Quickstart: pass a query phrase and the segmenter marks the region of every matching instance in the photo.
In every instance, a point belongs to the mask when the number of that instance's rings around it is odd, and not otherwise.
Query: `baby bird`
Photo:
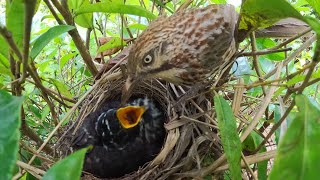
[[[83,170],[101,178],[116,178],[132,172],[139,169],[139,167],[150,161],[160,152],[165,136],[165,131],[164,126],[165,116],[162,110],[156,102],[148,98],[136,98],[132,100],[124,107],[119,108],[120,104],[120,100],[115,100],[105,103],[101,109],[88,115],[84,120],[73,141],[72,145],[73,149],[78,149],[92,145],[93,147],[86,155]]]

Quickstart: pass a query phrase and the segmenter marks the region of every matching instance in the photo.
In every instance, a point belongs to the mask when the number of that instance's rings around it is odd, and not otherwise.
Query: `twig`
[[[43,143],[36,152],[38,153],[42,152],[41,151],[44,147],[49,141],[64,122],[75,110],[79,105],[87,96],[99,83],[101,79],[99,79],[97,83],[93,85],[93,87],[84,94],[79,100],[65,115],[59,122],[56,126],[44,141]],[[35,155],[29,160],[28,164],[31,164],[34,160],[36,156]],[[114,74],[118,74],[117,73],[114,73]],[[121,74],[122,73],[118,73],[119,74]]]
[[[59,18],[59,17],[56,12],[51,3],[47,0],[43,0],[49,9],[51,13],[54,17],[58,23],[60,25],[66,24]]]
[[[76,103],[77,101],[73,99],[71,99],[61,94],[56,92],[53,90],[49,88],[46,88],[46,90],[58,96],[63,99],[72,103]]]
[[[290,89],[290,91],[295,92],[301,90],[305,89],[304,88],[316,83],[320,81],[320,78],[316,78],[312,80],[311,80],[304,85],[302,85],[298,87]]]
[[[218,127],[211,124],[197,120],[198,119],[194,119],[186,116],[184,116],[179,117],[183,120],[191,121],[197,123],[205,125],[213,128],[217,128]]]
[[[41,179],[41,176],[38,175],[44,175],[45,173],[46,172],[42,170],[30,165],[18,160],[18,161],[15,163],[19,166],[29,172],[33,175],[36,175],[36,177]]]
[[[267,141],[274,133],[280,126],[282,123],[286,118],[287,117],[294,106],[295,104],[295,102],[293,101],[283,115],[278,122],[274,125],[270,131],[264,139],[255,150],[254,152],[258,152]],[[298,94],[301,94],[305,88],[306,87],[308,86],[308,81],[310,78],[317,63],[313,61],[311,64],[310,68],[304,81],[301,86],[300,86],[297,88]],[[320,80],[318,77],[314,82],[316,82]],[[287,95],[286,97],[288,97]]]
[[[55,162],[49,159],[48,158],[36,153],[36,151],[27,145],[22,141],[20,141],[20,146],[30,153],[34,154],[35,155],[39,158],[49,163],[53,163],[52,164]]]
[[[242,152],[241,151],[241,156],[242,160],[245,165],[246,169],[250,172],[251,176],[251,178],[255,179],[253,180],[258,180],[254,173],[250,167],[250,165],[247,161],[246,158]]]
[[[300,33],[299,33],[296,35],[277,45],[276,46],[269,49],[270,50],[275,50],[287,45],[288,44],[293,41],[301,37],[306,34],[312,30],[313,29],[309,28],[304,31]]]
[[[290,54],[283,62],[283,66],[285,66],[297,56],[304,50],[312,44],[316,39],[316,35],[314,35],[311,37],[305,42],[295,51]],[[273,75],[276,71],[277,67],[276,67],[267,74],[262,77],[262,79],[267,79]]]
[[[85,45],[87,49],[90,49],[90,35],[92,31],[92,28],[88,28],[86,32],[86,36]]]
[[[102,75],[103,76],[106,78],[110,78],[111,79],[115,77],[121,76],[122,74],[122,72],[115,73],[111,74],[113,75],[109,77],[108,75],[115,69],[125,60],[127,59],[127,56],[124,57],[120,60],[111,68],[110,69],[109,71]],[[74,135],[80,126],[82,122],[83,121],[79,121],[77,125],[72,134],[73,135]],[[100,80],[104,79],[101,77],[91,89],[92,90],[98,83],[99,85]],[[84,95],[87,96],[87,93]]]
[[[270,151],[261,153],[253,155],[247,156],[245,157],[247,161],[248,164],[252,164],[261,162],[267,160],[269,160],[275,157],[276,155],[276,150],[272,150]],[[219,167],[214,171],[215,173],[223,171],[229,169],[229,165],[227,164],[228,165],[223,165]],[[241,166],[244,167],[245,165],[245,164],[242,160],[241,162]]]
[[[304,67],[293,73],[288,75],[285,77],[278,79],[270,80],[266,80],[262,82],[254,82],[251,84],[246,85],[244,84],[238,85],[234,85],[234,87],[243,87],[247,89],[251,89],[251,88],[263,85],[267,85],[275,82],[280,82],[285,80],[289,80],[296,76],[297,75],[301,73],[307,69],[310,68],[311,64],[308,64],[304,66]]]
[[[290,51],[292,50],[291,46],[290,48],[278,49],[273,50],[269,49],[262,50],[258,51],[246,52],[240,53],[239,56],[248,56],[263,55],[275,53],[282,52]]]
[[[260,82],[264,80],[260,77],[262,77],[258,63],[258,57],[257,55],[253,55],[253,66],[256,72],[258,77],[258,81],[260,81]],[[256,40],[254,32],[253,31],[250,35],[251,44],[252,48],[252,52],[256,52],[257,49],[256,44]],[[261,86],[262,90],[264,95],[266,95],[266,91],[264,86]]]
[[[314,70],[317,64],[317,62],[313,61],[312,61],[308,72],[307,73],[307,74],[302,84],[299,88],[301,89],[298,90],[298,94],[302,94],[302,93],[305,88],[306,87],[307,87],[308,82],[311,77],[312,73],[313,75],[313,70]]]
[[[22,76],[20,77],[19,84],[24,83],[26,77],[26,73],[28,64],[29,56],[29,51],[30,43],[29,45],[31,29],[32,25],[32,21],[34,14],[35,6],[37,1],[31,0],[26,0],[24,4],[25,4],[24,26],[23,43],[23,49],[22,68]]]
[[[54,105],[48,97],[48,91],[47,93],[46,89],[41,82],[40,78],[37,73],[34,66],[33,62],[30,63],[31,67],[28,66],[27,69],[34,81],[37,88],[39,88],[42,95],[42,96],[47,103],[48,105],[53,118],[56,124],[58,123],[58,117],[56,112],[55,111]]]
[[[6,27],[1,24],[0,25],[0,34],[5,38],[8,43],[10,47],[17,56],[20,61],[22,61],[22,54],[19,49],[15,42],[14,42],[11,32],[9,32],[6,28]]]
[[[276,88],[275,86],[271,86],[268,92],[265,96],[264,99],[260,104],[260,109],[255,115],[249,126],[247,128],[243,133],[240,139],[242,143],[256,126],[258,124],[259,120],[262,116],[265,110],[268,106],[272,98],[273,93],[274,93]],[[281,71],[282,67],[282,63],[280,63],[278,67],[277,72],[275,76],[275,78],[279,78]]]
[[[26,123],[25,119],[23,119],[22,122],[21,128],[22,134],[28,137],[32,140],[36,142],[35,143],[39,146],[43,143],[43,141]],[[48,145],[47,144],[44,148],[44,152],[48,154],[51,154],[55,151]]]
[[[271,87],[264,98],[264,99],[260,104],[260,109],[256,114],[251,122],[240,138],[240,139],[242,143],[256,126],[268,105],[275,90],[275,86]],[[219,167],[219,165],[226,161],[226,157],[224,153],[220,158],[217,159],[214,163],[207,167],[201,170],[193,171],[185,173],[183,174],[185,174],[192,177],[202,177],[207,175],[215,170]],[[282,66],[280,65],[279,64],[277,71],[276,77],[274,78],[279,78]]]
[[[184,2],[175,12],[177,12],[185,10],[193,1],[194,0],[188,0]]]
[[[93,76],[95,76],[98,72],[98,71],[94,64],[89,52],[80,36],[78,31],[76,30],[78,29],[75,29],[68,31],[69,34],[72,38],[84,61],[92,75]],[[61,14],[64,18],[67,24],[70,25],[74,26],[73,18],[67,7],[63,7],[57,0],[51,0],[51,1]]]
[[[256,153],[257,152],[262,148],[272,135],[274,135],[274,132],[279,128],[283,121],[284,121],[291,111],[295,104],[295,102],[293,101],[283,115],[278,122],[274,125],[270,131],[264,139],[255,150],[253,153]]]
[[[58,102],[64,106],[68,108],[71,108],[71,106],[66,104],[63,100],[64,99],[67,97],[63,98],[62,95],[60,98],[62,99],[60,99],[54,95],[55,93],[58,97],[59,96],[57,92],[55,92],[52,90],[48,88],[44,87],[41,82],[40,80],[40,83],[40,84],[35,83],[37,82],[36,81],[28,80],[27,78],[27,81],[33,84],[38,88],[41,90],[42,89],[38,87],[41,87],[39,86],[41,84],[41,86],[43,86],[43,91],[44,89],[45,91],[46,96],[47,94],[47,99],[49,95],[50,97]],[[76,103],[72,101],[76,101],[75,100],[67,99],[71,101],[68,102]]]

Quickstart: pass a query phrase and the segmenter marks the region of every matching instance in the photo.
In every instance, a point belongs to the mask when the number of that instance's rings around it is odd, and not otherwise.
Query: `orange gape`
[[[130,128],[135,127],[140,121],[142,116],[145,111],[145,108],[141,106],[126,106],[128,107],[119,108],[116,113],[116,115],[122,126],[122,127],[127,129]]]

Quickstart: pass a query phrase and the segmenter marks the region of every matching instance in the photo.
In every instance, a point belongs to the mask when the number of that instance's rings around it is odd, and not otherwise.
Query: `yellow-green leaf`
[[[130,5],[126,5],[115,3],[98,3],[94,4],[88,4],[84,6],[82,6],[78,9],[74,11],[75,15],[77,16],[84,13],[100,12],[111,13],[130,14],[148,18],[151,19],[155,19],[156,17],[155,15],[143,8],[139,6]]]
[[[4,91],[0,90],[0,129],[0,160],[1,164],[0,173],[0,179],[3,180],[11,179],[13,168],[16,162],[17,158],[20,135],[19,127],[20,129],[20,111],[23,100],[23,97],[15,97],[11,95]]]
[[[296,116],[292,121],[288,128],[286,133],[281,140],[277,151],[277,155],[275,159],[273,168],[270,174],[270,180],[287,179],[319,179],[318,171],[320,166],[320,145],[319,141],[320,133],[320,111],[310,102],[306,96],[302,95],[297,95],[295,99],[296,103],[298,107],[299,111]]]
[[[229,164],[231,176],[233,180],[241,179],[241,169],[240,165],[241,149],[241,143],[237,130],[236,120],[234,116],[231,108],[224,98],[220,96],[215,96],[214,98],[214,102],[215,108],[217,115],[219,131],[220,132],[222,144]]]
[[[87,148],[85,148],[75,152],[72,154],[61,160],[51,167],[43,177],[42,180],[56,180],[60,179],[67,180],[73,180],[80,179],[80,175],[81,175],[84,158],[87,150]]]

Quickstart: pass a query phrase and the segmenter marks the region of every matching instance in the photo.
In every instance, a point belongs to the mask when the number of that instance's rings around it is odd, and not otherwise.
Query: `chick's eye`
[[[144,57],[144,64],[146,64],[146,65],[151,63],[153,59],[151,55],[148,55]]]

